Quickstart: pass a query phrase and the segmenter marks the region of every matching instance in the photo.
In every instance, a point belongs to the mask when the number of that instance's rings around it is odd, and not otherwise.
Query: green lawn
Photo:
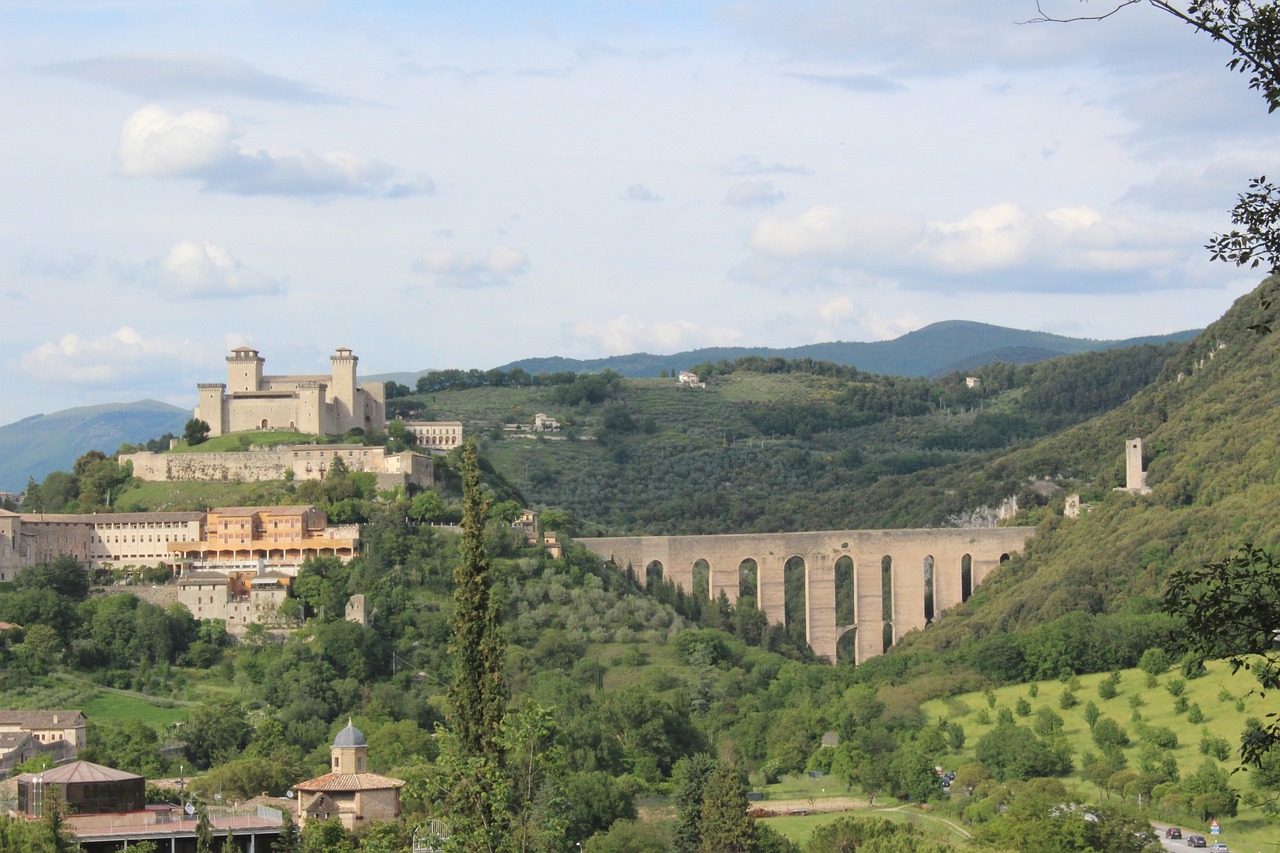
[[[187,710],[182,707],[164,707],[139,699],[107,693],[99,693],[97,696],[81,704],[80,708],[85,714],[88,720],[99,723],[110,721],[140,720],[161,731],[187,716]]]

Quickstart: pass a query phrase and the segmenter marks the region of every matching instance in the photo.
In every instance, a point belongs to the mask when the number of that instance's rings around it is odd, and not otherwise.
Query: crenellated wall
[[[933,558],[933,617],[961,602],[968,573],[969,593],[1012,553],[1022,550],[1035,529],[1024,527],[802,532],[798,533],[620,537],[577,540],[588,549],[623,568],[630,564],[642,581],[650,564],[659,563],[663,577],[692,592],[695,562],[705,561],[709,568],[709,588],[712,599],[723,591],[731,602],[738,600],[740,569],[745,560],[753,560],[757,567],[756,604],[772,623],[785,623],[785,567],[792,558],[801,558],[805,572],[806,638],[816,654],[833,662],[841,635],[856,629],[855,661],[860,663],[883,652],[885,593],[881,586],[886,557],[891,568],[892,587],[889,591],[893,642],[910,630],[925,627],[925,562]],[[837,565],[845,556],[853,587],[854,621],[848,625],[837,625],[836,611]]]

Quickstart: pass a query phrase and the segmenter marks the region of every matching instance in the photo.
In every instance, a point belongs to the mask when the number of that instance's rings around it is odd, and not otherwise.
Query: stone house
[[[405,785],[405,781],[367,772],[368,745],[363,734],[350,723],[339,732],[331,747],[331,773],[299,783],[293,787],[298,795],[298,824],[303,827],[308,821],[338,819],[347,830],[359,831],[372,823],[398,819],[400,812],[400,789]]]

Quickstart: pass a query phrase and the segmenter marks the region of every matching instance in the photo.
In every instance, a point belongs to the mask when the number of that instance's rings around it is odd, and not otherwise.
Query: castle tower
[[[1146,483],[1146,473],[1143,467],[1143,442],[1141,438],[1134,438],[1126,441],[1126,490],[1138,494],[1148,494],[1150,490]]]
[[[249,347],[236,347],[226,360],[228,364],[228,387],[232,393],[241,392],[256,392],[261,390],[262,375],[264,361],[256,350]]]
[[[329,389],[336,422],[336,432],[344,432],[354,426],[363,426],[362,408],[356,409],[356,370],[358,359],[349,348],[338,348],[335,355],[331,356],[332,370],[332,383]]]
[[[348,725],[338,733],[331,747],[331,772],[347,774],[363,773],[367,772],[367,757],[368,747],[364,735],[354,727],[349,717]]]
[[[198,383],[198,403],[193,416],[209,424],[211,437],[226,434],[228,430],[224,400],[226,385],[219,383]]]

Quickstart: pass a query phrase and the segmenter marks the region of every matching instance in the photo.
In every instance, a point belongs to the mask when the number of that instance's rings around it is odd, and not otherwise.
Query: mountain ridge
[[[51,471],[69,469],[77,456],[91,449],[113,452],[121,444],[143,442],[169,432],[180,434],[192,411],[155,400],[145,399],[139,401],[90,405],[30,416],[0,428],[0,490],[21,492],[31,477],[41,480]]]
[[[629,378],[656,377],[663,370],[687,370],[701,363],[755,356],[790,359],[809,358],[858,368],[864,372],[911,377],[941,376],[955,369],[954,364],[973,368],[992,361],[980,361],[978,357],[989,353],[997,361],[999,352],[1022,350],[1022,357],[1013,363],[1026,363],[1063,355],[1164,342],[1184,342],[1197,336],[1201,330],[1186,330],[1164,335],[1145,336],[1116,340],[1073,338],[1051,333],[1027,331],[971,321],[953,320],[938,322],[890,340],[870,342],[836,341],[781,348],[759,347],[711,347],[664,355],[641,352],[595,359],[575,359],[559,356],[512,361],[498,369],[521,368],[531,373],[568,371],[597,372],[609,369]]]

